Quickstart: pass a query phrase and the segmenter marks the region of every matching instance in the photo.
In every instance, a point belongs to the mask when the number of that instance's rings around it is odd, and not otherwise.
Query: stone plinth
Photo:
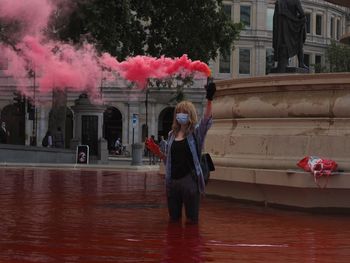
[[[221,81],[217,83],[218,90],[215,97],[213,110],[214,118],[214,126],[209,130],[206,142],[206,150],[212,154],[216,166],[216,170],[211,177],[215,183],[208,185],[208,193],[233,197],[239,199],[248,200],[292,206],[312,208],[317,207],[350,207],[350,203],[344,204],[339,203],[338,197],[323,203],[316,195],[323,193],[314,182],[311,174],[298,171],[297,162],[305,156],[312,155],[333,159],[338,163],[341,170],[350,171],[350,73],[337,74],[278,75],[244,79]],[[345,173],[330,178],[327,187],[327,191],[333,190],[338,191],[343,195],[346,191],[350,193],[350,177]],[[309,202],[303,203],[302,195],[308,195]],[[243,185],[247,187],[243,194],[238,194]],[[274,194],[261,189],[274,189]],[[223,186],[229,182],[231,187],[227,189]],[[288,196],[282,198],[277,193]],[[225,188],[225,193],[219,191]]]
[[[291,67],[286,67],[286,72],[284,73],[279,72],[279,69],[277,68],[272,68],[270,73],[275,74],[281,74],[292,73],[305,74],[309,73],[309,69],[307,68]]]
[[[331,3],[343,6],[348,7],[350,8],[350,2],[347,0],[325,0]]]

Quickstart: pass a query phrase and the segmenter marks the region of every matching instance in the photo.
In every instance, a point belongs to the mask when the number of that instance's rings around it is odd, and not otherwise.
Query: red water
[[[207,198],[203,199],[201,207],[200,222],[198,226],[188,225],[168,224],[166,203],[162,176],[154,174],[102,171],[26,169],[1,169],[0,177],[0,262],[82,262],[86,263],[97,262],[245,262],[350,262],[350,218],[346,216],[326,216],[276,210],[252,206],[245,206],[233,202]]]

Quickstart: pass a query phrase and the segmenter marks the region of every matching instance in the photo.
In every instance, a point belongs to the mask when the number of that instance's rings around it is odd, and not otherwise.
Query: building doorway
[[[67,108],[66,111],[65,131],[65,147],[69,149],[70,149],[70,144],[73,137],[73,127],[73,113],[71,109]]]
[[[158,122],[158,138],[160,138],[160,136],[164,136],[165,139],[167,139],[169,131],[171,130],[173,120],[174,110],[176,108],[172,107],[168,107],[164,109],[163,109],[159,115]]]
[[[8,144],[25,145],[25,106],[24,108],[25,103],[23,102],[19,102],[17,103],[5,106],[1,112],[1,120],[5,122],[6,123],[6,127],[10,134],[8,138]]]
[[[108,107],[105,111],[103,116],[104,118],[104,127],[103,131],[104,137],[107,140],[108,144],[108,150],[110,151],[114,149],[115,140],[116,141],[118,137],[122,140],[123,136],[122,135],[122,115],[120,111],[117,108],[113,107]],[[122,141],[122,145],[126,143]]]
[[[65,111],[61,111],[65,113],[65,118],[63,121],[64,123],[64,127],[56,125],[60,122],[54,119],[53,115],[53,111],[52,108],[49,114],[49,129],[53,135],[54,135],[57,130],[59,126],[63,132],[64,136],[64,148],[70,149],[70,143],[73,137],[73,121],[73,113],[71,109],[67,107],[66,107]]]
[[[82,118],[82,144],[84,145],[88,145],[89,147],[90,155],[94,155],[97,156],[98,150],[98,116],[90,115],[83,115]]]

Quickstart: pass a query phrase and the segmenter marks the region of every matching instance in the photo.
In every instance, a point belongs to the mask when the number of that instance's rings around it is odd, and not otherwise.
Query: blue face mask
[[[176,115],[176,119],[180,125],[185,125],[189,122],[189,118],[188,114],[182,113],[177,113]]]

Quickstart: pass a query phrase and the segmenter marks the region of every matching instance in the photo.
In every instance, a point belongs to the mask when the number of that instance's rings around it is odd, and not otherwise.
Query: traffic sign
[[[138,115],[137,114],[133,114],[132,119],[132,127],[135,128],[136,128],[138,119]]]

